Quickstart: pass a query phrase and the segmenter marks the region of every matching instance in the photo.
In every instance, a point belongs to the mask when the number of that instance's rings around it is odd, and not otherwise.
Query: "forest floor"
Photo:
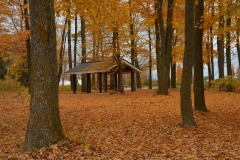
[[[206,104],[210,112],[206,113],[198,112],[194,111],[194,117],[199,127],[184,127],[181,125],[180,102],[180,93],[179,89],[169,89],[170,96],[153,96],[155,90],[146,90],[140,89],[135,92],[126,91],[125,95],[118,93],[114,94],[104,93],[90,93],[92,94],[81,93],[73,94],[69,92],[59,94],[59,102],[61,118],[64,133],[66,138],[59,143],[46,148],[23,151],[23,145],[29,113],[29,106],[30,96],[26,94],[10,93],[2,93],[0,100],[0,160],[11,159],[97,159],[144,159],[148,160],[169,159],[197,159],[201,160],[206,159],[240,159],[240,93],[225,93],[221,92],[205,91]]]

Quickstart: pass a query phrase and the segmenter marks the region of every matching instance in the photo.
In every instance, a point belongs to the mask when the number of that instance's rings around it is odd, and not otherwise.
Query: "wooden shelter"
[[[66,71],[65,70],[65,74],[87,74],[87,93],[91,93],[91,74],[93,73],[97,73],[99,78],[99,91],[102,92],[103,85],[102,80],[102,76],[104,76],[104,90],[106,93],[108,89],[107,80],[107,76],[111,74],[114,74],[114,86],[110,86],[110,87],[115,89],[116,91],[119,87],[119,83],[118,79],[119,75],[118,68],[118,64],[114,61],[100,61],[96,62],[90,62],[82,63],[79,65],[73,68]],[[121,61],[122,74],[127,74],[131,73],[132,74],[141,72],[142,71],[127,61],[123,59]],[[133,85],[131,85],[131,90],[134,91]],[[76,93],[76,89],[74,89],[73,93]]]

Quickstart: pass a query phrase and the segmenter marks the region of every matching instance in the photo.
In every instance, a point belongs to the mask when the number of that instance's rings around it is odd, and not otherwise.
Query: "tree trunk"
[[[130,28],[131,44],[131,62],[134,67],[134,63],[135,61],[134,59],[136,54],[135,49],[136,51],[135,41],[134,26],[132,16],[130,11]],[[132,92],[135,91],[136,91],[134,71],[131,71],[131,88]],[[131,0],[129,0],[129,5],[131,11]]]
[[[177,88],[176,85],[176,64],[171,58],[171,88]]]
[[[72,69],[72,59],[71,44],[71,20],[68,20],[68,55],[69,65],[69,69]],[[71,89],[74,90],[74,85],[73,82],[74,84],[73,79],[73,75],[70,75],[70,81]]]
[[[37,1],[29,1],[31,20],[31,36],[32,44],[31,46],[32,50],[31,65],[32,63],[31,74],[31,85],[32,83],[31,91],[30,112],[30,116],[27,127],[24,146],[24,149],[33,148],[40,148],[49,146],[52,144],[56,143],[64,138],[62,127],[60,119],[58,99],[58,86],[57,71],[56,36],[56,32],[54,12],[54,0],[39,0]]]
[[[240,66],[240,39],[239,35],[240,37],[239,31],[238,29],[237,34],[237,48],[238,58],[239,68]]]
[[[118,84],[119,90],[122,94],[126,93],[124,91],[122,73],[121,62],[122,60],[120,56],[119,40],[118,28],[114,28],[113,35],[113,53],[116,58],[117,63],[118,67]]]
[[[211,62],[211,55],[212,57],[211,52],[213,51],[210,50],[210,46],[209,42],[210,42],[209,38],[209,34],[207,34],[207,38],[206,49],[207,50],[208,58],[209,62],[207,63],[208,69],[208,86],[210,89],[211,85],[211,80],[213,79],[211,79],[213,72],[212,74],[212,70],[211,67],[212,69]]]
[[[152,89],[152,45],[151,40],[152,42],[151,35],[151,30],[152,29],[148,28],[148,32],[149,44],[149,89]]]
[[[63,30],[61,42],[60,53],[59,54],[60,62],[58,72],[58,82],[60,82],[60,80],[62,72],[63,63],[64,51],[65,51],[64,46],[66,37],[65,34],[67,22],[67,17],[66,17]]]
[[[156,69],[160,69],[160,71],[158,72],[160,79],[158,81],[160,82],[158,82],[160,86],[158,89],[158,94],[161,95],[168,95],[168,80],[169,76],[167,69],[167,65],[171,65],[169,60],[169,64],[167,64],[166,43],[166,34],[165,30],[163,17],[162,12],[162,0],[158,0],[158,19],[160,32],[161,44],[161,50],[160,48],[161,54],[160,63],[160,67]]]
[[[223,78],[224,76],[224,37],[222,33],[221,35],[217,37],[217,41],[218,55],[218,66],[219,74],[219,78]],[[224,17],[222,16],[220,17],[219,26],[219,30],[223,30],[224,26]]]
[[[174,4],[174,0],[168,0],[168,4],[167,19],[166,37],[166,63],[165,61],[167,70],[168,88],[170,85],[170,65],[171,61],[172,45],[172,36],[173,30],[172,26],[173,12]]]
[[[142,88],[141,83],[141,78],[140,73],[136,73],[137,89],[138,88]],[[137,55],[136,53],[135,61],[135,65],[139,70],[139,64],[137,56]]]
[[[183,70],[181,82],[180,96],[181,102],[181,109],[182,121],[184,126],[196,126],[196,123],[194,119],[192,106],[191,93],[192,70],[192,69],[194,62],[194,4],[195,0],[185,0],[185,46],[183,62]]]
[[[195,27],[196,25],[195,32],[195,37],[194,50],[195,54],[194,71],[194,106],[195,110],[200,111],[206,112],[208,111],[206,107],[205,101],[204,90],[203,69],[203,65],[202,48],[203,26],[202,28],[204,20],[203,19],[203,13],[204,9],[203,0],[198,0],[198,1],[195,6]]]
[[[30,37],[28,37],[26,41],[27,56],[28,68],[28,92],[30,95],[31,91],[31,46]],[[26,30],[30,30],[29,19],[28,8],[26,7],[25,6],[24,11],[23,15],[24,13],[25,28]],[[24,0],[24,5],[27,5],[28,4],[28,0]]]
[[[160,79],[161,75],[160,77],[161,65],[160,67],[161,61],[160,46],[160,33],[158,19],[155,19],[155,29],[156,39],[155,37],[156,45],[156,67],[157,71],[158,85],[158,93],[159,95],[159,90],[161,87],[161,77]],[[155,0],[155,11],[159,10],[158,9],[158,5],[157,0]]]
[[[231,39],[230,41],[231,37],[231,34],[230,29],[227,33],[226,42],[226,56],[227,70],[227,74],[228,76],[232,76],[232,71],[231,56]],[[227,19],[226,27],[230,27],[231,23],[231,21],[230,12],[228,8],[228,15],[229,17]],[[230,7],[231,3],[229,1],[228,7]]]
[[[77,32],[78,34],[77,29],[77,17],[76,15],[74,19],[75,21],[75,26],[74,41],[74,60],[73,58],[74,62],[74,67],[78,66],[77,65]],[[77,89],[78,79],[77,81],[77,76],[75,73],[73,76],[73,82],[74,86],[73,84],[74,88],[73,86],[73,92],[76,93]]]
[[[81,63],[86,63],[86,36],[85,25],[85,21],[83,17],[81,19],[81,32],[82,48],[82,58]],[[87,92],[87,76],[86,74],[82,74],[82,92]]]

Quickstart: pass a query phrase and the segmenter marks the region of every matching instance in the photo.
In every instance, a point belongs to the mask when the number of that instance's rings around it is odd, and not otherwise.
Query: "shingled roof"
[[[117,67],[117,64],[113,61],[102,61],[100,62],[92,62],[82,63],[79,65],[73,68],[66,71],[65,70],[65,74],[82,74],[91,73],[108,72],[112,72],[110,71]],[[127,61],[123,59],[121,62],[123,64],[120,64],[126,67],[124,68],[128,68],[132,70],[137,73],[139,73],[142,71]],[[129,72],[129,70],[124,70],[123,68],[123,72]]]

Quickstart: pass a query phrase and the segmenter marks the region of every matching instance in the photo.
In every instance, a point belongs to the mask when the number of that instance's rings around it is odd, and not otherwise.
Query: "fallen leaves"
[[[120,94],[96,93],[87,94],[83,93],[72,94],[70,93],[59,93],[61,118],[66,138],[65,140],[48,148],[43,148],[39,150],[31,150],[23,152],[22,149],[29,112],[29,96],[17,97],[8,96],[0,100],[0,159],[9,159],[13,158],[22,159],[240,159],[240,94],[236,93],[222,93],[206,91],[205,95],[207,107],[210,111],[209,113],[194,112],[194,114],[198,127],[182,127],[181,123],[179,89],[170,89],[170,96],[153,96],[153,90],[138,90],[133,93],[127,90],[125,95]]]

